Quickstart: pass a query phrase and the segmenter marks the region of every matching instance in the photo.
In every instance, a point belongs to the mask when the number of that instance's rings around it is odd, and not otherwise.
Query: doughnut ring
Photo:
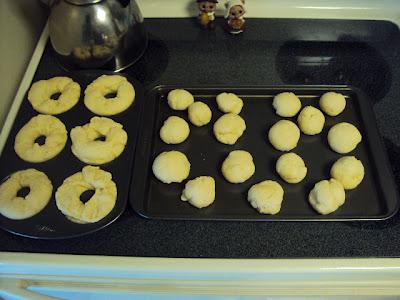
[[[102,75],[88,85],[85,91],[84,104],[90,111],[98,115],[105,116],[111,116],[122,112],[129,108],[134,101],[135,97],[135,90],[131,83],[124,77],[119,75]],[[106,98],[106,95],[111,93],[116,93],[116,96],[112,98]]]
[[[60,114],[69,110],[78,103],[81,90],[80,85],[68,77],[54,77],[47,80],[41,80],[34,83],[31,87],[28,93],[28,99],[35,110],[43,114],[55,115]],[[52,99],[51,96],[60,92],[60,97],[56,100]]]
[[[65,179],[62,185],[57,190],[55,195],[57,208],[72,221],[79,223],[93,223],[99,221],[111,212],[115,205],[117,197],[117,188],[115,183],[112,179],[112,174],[103,170],[98,167],[90,166],[85,166],[80,173],[78,172]],[[84,204],[80,199],[81,194],[89,190],[95,190],[94,195]]]
[[[76,127],[71,130],[70,134],[72,142],[71,150],[76,157],[87,164],[93,164],[97,165],[106,163],[111,161],[118,157],[123,152],[127,142],[128,136],[122,125],[108,118],[102,117],[93,117],[88,124]]]
[[[23,126],[17,134],[15,138],[14,148],[17,155],[22,159],[29,162],[37,163],[46,161],[58,155],[63,149],[67,141],[67,131],[65,125],[56,117],[48,115],[38,115],[34,117]],[[45,142],[41,145],[36,140],[41,137],[45,137]]]
[[[0,185],[0,213],[4,216],[10,219],[18,220],[30,218],[40,212],[48,203],[51,197],[53,188],[52,184],[46,174],[35,169],[26,169],[14,173]],[[18,191],[27,186],[30,190],[28,194],[24,197],[20,197],[17,195]]]

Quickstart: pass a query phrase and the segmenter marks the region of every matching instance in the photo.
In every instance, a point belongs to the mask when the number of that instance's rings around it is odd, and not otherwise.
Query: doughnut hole
[[[82,203],[86,203],[87,202],[92,198],[95,193],[95,190],[94,189],[90,189],[85,191],[80,195],[80,200]]]
[[[96,141],[102,141],[102,142],[106,141],[106,136],[102,135],[98,136],[95,140]]]
[[[46,142],[46,136],[42,135],[38,136],[34,141],[34,143],[35,143],[41,146],[45,144]]]
[[[57,92],[53,94],[50,96],[50,99],[55,100],[59,100],[60,95],[61,97],[61,92]]]
[[[25,186],[21,188],[20,188],[17,193],[17,197],[20,197],[25,199],[25,197],[29,194],[31,190],[29,186]]]
[[[112,91],[108,93],[107,93],[104,97],[109,100],[113,100],[117,97],[117,93],[116,91]]]

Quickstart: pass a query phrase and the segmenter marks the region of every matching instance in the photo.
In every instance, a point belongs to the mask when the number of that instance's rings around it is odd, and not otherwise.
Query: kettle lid
[[[64,0],[67,2],[71,4],[78,5],[84,5],[93,4],[103,1],[101,0]]]

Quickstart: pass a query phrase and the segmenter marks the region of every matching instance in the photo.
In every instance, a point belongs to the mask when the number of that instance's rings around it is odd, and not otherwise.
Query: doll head
[[[214,12],[216,8],[216,4],[219,2],[216,0],[197,0],[199,10],[202,12],[207,13]]]
[[[245,14],[246,11],[244,5],[245,0],[230,0],[226,2],[226,11],[225,18],[233,19],[237,19],[241,17]]]

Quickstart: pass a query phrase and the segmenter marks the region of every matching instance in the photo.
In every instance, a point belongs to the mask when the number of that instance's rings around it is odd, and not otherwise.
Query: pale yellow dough
[[[291,121],[285,120],[280,120],[271,127],[269,131],[268,137],[270,142],[275,149],[282,151],[289,151],[295,148],[300,138],[300,131],[296,124]]]
[[[299,98],[293,93],[289,92],[285,92],[279,94],[274,97],[273,102],[273,106],[276,110],[276,114],[283,117],[292,117],[294,116],[300,111],[301,107],[301,102]]]
[[[215,123],[213,128],[214,134],[217,140],[222,143],[231,145],[235,144],[238,139],[242,136],[246,128],[245,121],[238,115],[231,113],[227,114],[223,114]]]
[[[331,176],[340,182],[346,190],[353,189],[357,187],[362,181],[364,177],[365,172],[364,167],[361,161],[357,159],[353,156],[346,156],[337,160],[333,165],[331,169]]]
[[[176,89],[171,91],[170,91],[167,97],[168,103],[171,109],[178,110],[186,110],[193,102],[194,104],[194,98],[192,94],[186,90],[182,89]]]
[[[230,113],[239,114],[241,111],[243,107],[243,100],[233,93],[227,93],[225,92],[218,95],[217,95],[216,99],[218,106],[218,107],[222,112],[226,113]]]
[[[284,191],[280,184],[271,180],[267,180],[254,185],[249,189],[248,194],[248,200],[253,208],[254,208],[259,212],[263,214],[269,214],[273,215],[278,213],[280,211],[282,202],[283,201]]]
[[[249,152],[241,150],[237,150],[230,152],[224,161],[222,165],[222,173],[226,180],[231,183],[241,183],[247,180],[253,175],[255,171],[255,167],[252,156]]]
[[[68,111],[78,103],[81,89],[79,84],[75,82],[70,78],[66,77],[54,77],[47,80],[41,80],[34,83],[31,87],[28,93],[28,99],[35,110],[43,114],[56,115]],[[61,93],[57,100],[53,100],[51,96],[58,93]]]
[[[333,92],[326,92],[320,99],[319,104],[323,112],[330,116],[336,116],[343,112],[346,106],[346,100],[344,96],[342,94]]]
[[[76,157],[87,164],[93,164],[97,165],[107,163],[121,155],[125,148],[128,138],[128,136],[122,125],[108,118],[102,117],[93,117],[88,124],[76,127],[71,130],[70,134],[72,142],[71,150]],[[106,140],[96,140],[102,137]]]
[[[362,137],[358,129],[353,125],[349,123],[344,122],[335,125],[329,130],[328,135],[328,142],[332,150],[338,153],[343,154],[348,153],[354,150],[361,141]]]
[[[206,207],[210,205],[214,202],[215,198],[215,181],[213,177],[207,176],[200,176],[195,179],[191,180],[186,183],[185,188],[182,193],[181,198],[182,201],[188,201],[192,205],[198,208]]]
[[[281,156],[277,161],[276,166],[276,170],[282,179],[289,183],[298,183],[304,179],[307,173],[307,169],[303,160],[300,156],[294,153],[286,153]]]
[[[186,140],[189,135],[190,131],[188,123],[183,119],[179,117],[175,116],[171,116],[166,120],[160,130],[160,138],[167,144],[177,144],[181,143]]]
[[[23,126],[18,133],[15,138],[14,148],[17,155],[22,159],[29,162],[38,163],[46,161],[51,159],[58,155],[64,148],[68,137],[65,125],[56,117],[48,115],[38,115],[34,117]],[[42,146],[35,142],[37,138],[42,136],[45,136],[45,142]]]
[[[109,214],[114,207],[117,199],[117,187],[115,183],[112,179],[112,174],[97,167],[91,166],[87,166],[82,169],[82,171],[74,174],[64,180],[62,184],[57,190],[55,195],[57,208],[71,220],[77,223],[91,223],[98,222]],[[81,194],[89,190],[94,190],[95,192],[93,196],[84,204],[80,199]]]
[[[102,116],[109,116],[118,114],[129,108],[135,100],[135,90],[131,83],[123,76],[119,75],[102,75],[88,85],[85,91],[84,104],[92,113]],[[110,93],[116,93],[115,98],[106,98],[105,96]]]
[[[329,180],[323,180],[315,184],[309,195],[309,201],[313,208],[319,213],[324,215],[329,214],[337,210],[340,206],[344,204],[345,200],[345,192],[343,187],[341,183],[333,178]]]
[[[212,114],[211,110],[205,103],[198,101],[190,105],[188,109],[188,113],[189,119],[193,125],[198,126],[198,127],[203,126],[207,124],[211,121]]]
[[[300,130],[305,134],[310,135],[315,135],[320,133],[323,129],[325,122],[325,117],[322,112],[318,109],[312,106],[305,106],[301,111],[297,119]]]
[[[153,163],[152,169],[155,176],[158,179],[162,182],[167,184],[174,183],[179,183],[186,179],[189,175],[190,171],[190,163],[185,154],[181,153],[183,152],[176,151],[161,152],[155,159]]]

